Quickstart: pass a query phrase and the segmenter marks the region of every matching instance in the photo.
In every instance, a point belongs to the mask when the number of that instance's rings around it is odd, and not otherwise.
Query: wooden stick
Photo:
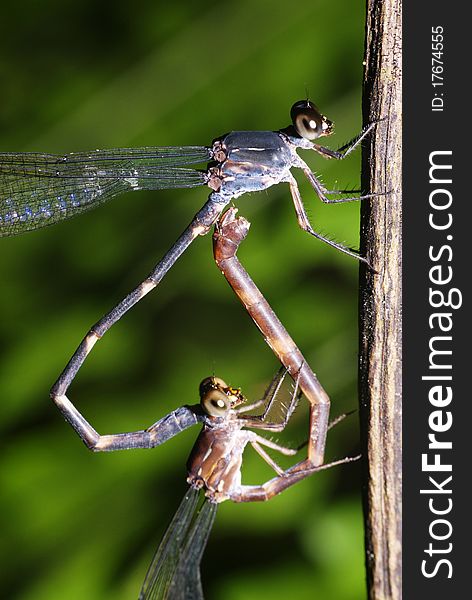
[[[366,53],[363,108],[365,123],[383,119],[377,126],[363,154],[362,188],[374,193],[387,194],[363,204],[361,220],[361,254],[366,256],[373,269],[360,265],[360,387],[362,435],[362,455],[366,456],[364,476],[364,503],[367,577],[370,600],[401,599],[401,474],[402,456],[401,421],[401,205],[401,0],[367,0]]]

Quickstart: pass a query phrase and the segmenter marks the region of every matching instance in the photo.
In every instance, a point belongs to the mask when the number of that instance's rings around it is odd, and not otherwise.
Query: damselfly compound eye
[[[214,389],[218,389],[221,391],[226,390],[227,386],[226,382],[220,378],[213,376],[205,378],[200,384],[199,389],[199,394],[201,401],[205,394],[209,391]]]
[[[201,405],[203,409],[209,416],[216,417],[222,417],[231,409],[231,401],[225,393],[218,389],[209,389],[201,398]]]
[[[204,378],[199,387],[200,399],[200,403],[205,412],[211,416],[224,416],[226,412],[236,407],[245,402],[245,399],[239,388],[235,388],[227,385],[223,379],[214,376]]]
[[[302,100],[295,103],[291,109],[291,116],[293,124],[298,134],[302,137],[309,140],[313,140],[319,137],[330,135],[333,130],[333,124],[325,116],[321,114],[317,107],[309,100]]]

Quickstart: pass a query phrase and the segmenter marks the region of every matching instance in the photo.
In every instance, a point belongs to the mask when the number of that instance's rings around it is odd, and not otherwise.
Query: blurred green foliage
[[[155,450],[94,455],[87,451],[48,399],[49,388],[89,327],[146,275],[206,199],[206,189],[128,194],[80,218],[17,238],[0,240],[0,324],[1,530],[2,596],[27,600],[115,600],[136,598],[151,556],[185,489],[185,460],[197,433],[193,429]],[[275,129],[288,125],[290,104],[308,94],[336,125],[336,134],[327,144],[337,148],[359,131],[363,50],[364,2],[301,1],[291,4],[269,1],[208,2],[92,1],[70,2],[26,0],[2,3],[0,131],[0,150],[61,152],[118,146],[205,144],[230,129]],[[101,433],[143,429],[177,406],[196,402],[199,380],[214,372],[256,399],[279,365],[213,263],[210,236],[197,240],[155,292],[133,309],[95,348],[69,392],[71,398]],[[202,566],[207,599],[245,600],[277,598],[354,600],[365,596],[359,464],[326,471],[303,482],[265,504],[236,505],[226,502],[220,507]],[[252,222],[251,232],[238,255],[295,339],[331,397],[333,415],[356,407],[357,307],[357,262],[319,243],[298,229],[287,185],[237,200],[239,211]],[[299,178],[306,205],[317,228],[356,246],[358,205],[322,206],[307,183]],[[359,186],[359,154],[340,165],[315,156],[306,158],[329,187]],[[328,459],[357,453],[357,418],[353,416],[329,434]],[[245,458],[244,481],[256,484],[273,476],[250,449]],[[307,411],[304,405],[280,440],[297,444],[307,432]]]

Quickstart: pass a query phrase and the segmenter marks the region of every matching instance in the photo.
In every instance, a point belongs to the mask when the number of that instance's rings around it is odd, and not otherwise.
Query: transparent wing
[[[182,551],[177,570],[174,574],[168,596],[168,600],[204,600],[200,572],[200,565],[216,514],[217,504],[205,500],[201,507],[189,533],[185,546]]]
[[[203,600],[203,595],[200,577],[200,563],[216,513],[216,505],[204,500],[200,510],[196,512],[200,494],[198,490],[190,488],[184,497],[165,534],[148,570],[140,593],[139,600]]]
[[[196,187],[206,184],[206,177],[204,172],[181,166],[209,162],[211,150],[202,146],[181,147],[160,147],[102,150],[57,155],[37,153],[0,153],[0,236],[14,235],[58,222],[86,211],[123,192],[137,190]]]

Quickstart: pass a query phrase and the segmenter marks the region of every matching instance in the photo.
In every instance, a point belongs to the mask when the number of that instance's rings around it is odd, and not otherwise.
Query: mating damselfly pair
[[[334,192],[326,189],[298,154],[297,149],[312,150],[327,158],[342,159],[354,149],[371,129],[371,125],[349,144],[335,151],[312,141],[332,133],[332,124],[308,99],[294,104],[291,111],[292,125],[278,131],[249,132],[245,131],[232,132],[218,138],[209,146],[197,146],[103,150],[59,156],[39,153],[0,153],[0,230],[2,235],[14,235],[54,223],[88,210],[121,193],[129,191],[208,186],[211,190],[208,200],[149,276],[91,328],[52,389],[51,396],[87,446],[95,450],[109,450],[154,446],[156,438],[160,444],[183,428],[198,421],[193,412],[178,416],[184,419],[176,430],[170,425],[178,422],[177,411],[144,431],[110,436],[100,436],[81,415],[66,396],[68,388],[96,341],[130,308],[156,286],[194,239],[207,233],[213,225],[219,225],[224,208],[233,200],[248,192],[261,191],[279,183],[288,183],[300,228],[345,253],[361,259],[356,252],[316,232],[309,222],[296,181],[291,172],[292,167],[301,169],[321,200],[328,203],[349,201],[354,198],[329,199]],[[265,489],[260,498],[245,491],[241,499],[254,500],[266,499],[284,489],[288,484],[322,468],[329,412],[329,400],[304,360],[294,361],[294,350],[289,338],[280,335],[270,342],[269,333],[266,338],[292,377],[297,380],[311,404],[307,459],[296,465],[290,474],[280,473],[270,492]],[[244,304],[262,331],[265,324],[272,325],[266,314],[251,314],[253,304]],[[237,293],[241,278],[235,277],[230,283]],[[224,395],[232,395],[233,388],[222,387]],[[208,163],[206,168],[189,168]],[[204,481],[203,485],[209,492],[208,483]],[[238,501],[234,495],[227,498]]]

